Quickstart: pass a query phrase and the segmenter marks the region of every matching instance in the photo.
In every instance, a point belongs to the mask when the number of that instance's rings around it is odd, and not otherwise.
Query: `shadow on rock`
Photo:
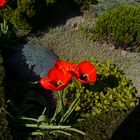
[[[4,61],[5,69],[9,78],[10,76],[12,79],[16,79],[20,81],[36,81],[40,79],[42,77],[47,76],[49,70],[53,67],[55,62],[58,58],[54,53],[47,48],[42,46],[36,45],[20,45],[22,46],[18,46],[19,49],[14,52],[11,54],[5,54]]]

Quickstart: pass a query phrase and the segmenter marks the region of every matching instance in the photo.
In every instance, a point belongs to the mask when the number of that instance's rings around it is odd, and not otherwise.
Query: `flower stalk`
[[[49,119],[45,113],[46,111],[46,107],[43,112],[38,118],[38,119],[22,117],[21,119],[22,121],[24,120],[25,121],[24,126],[30,128],[34,130],[31,134],[32,135],[45,135],[58,134],[60,133],[69,136],[71,136],[71,132],[75,132],[80,134],[83,135],[87,135],[82,131],[72,127],[71,125],[65,125],[70,123],[72,114],[73,114],[75,110],[78,105],[81,95],[82,94],[80,94],[83,89],[82,85],[97,81],[96,80],[96,69],[90,62],[84,61],[77,65],[70,63],[72,62],[57,61],[52,69],[49,71],[48,76],[41,78],[39,82],[42,87],[47,90],[53,90],[57,91],[58,98],[56,108],[53,117]],[[75,99],[72,101],[70,105],[66,104],[65,101],[66,92],[67,90],[65,89],[72,80],[73,77],[77,78],[76,79],[76,89]],[[81,90],[76,90],[79,89]]]

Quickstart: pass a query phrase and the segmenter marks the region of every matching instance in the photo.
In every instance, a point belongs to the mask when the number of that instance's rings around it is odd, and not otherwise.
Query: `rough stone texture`
[[[23,46],[19,46],[20,49],[15,52],[15,53],[10,56],[6,58],[6,67],[8,74],[9,74],[13,77],[19,80],[34,81],[36,81],[40,79],[40,77],[48,76],[47,75],[49,70],[53,67],[55,62],[58,58],[53,52],[48,49],[48,48],[37,45],[21,45]]]
[[[79,23],[84,21],[82,17],[83,16],[76,16],[78,17],[71,18],[67,20],[66,25],[67,26],[71,28],[76,28],[78,24]]]

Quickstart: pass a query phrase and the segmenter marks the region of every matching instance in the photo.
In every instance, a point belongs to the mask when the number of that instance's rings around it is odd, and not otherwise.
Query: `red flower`
[[[7,4],[6,0],[0,0],[0,9],[2,9],[6,7],[6,2]]]
[[[56,90],[56,91],[64,89],[69,83],[70,82],[72,78],[72,74],[70,72],[66,72],[65,70],[65,72],[60,70],[56,68],[54,68],[50,70],[47,77],[42,78],[40,81],[40,83],[45,89],[50,90]]]
[[[55,63],[55,68],[59,69],[63,71],[71,71],[69,72],[75,71],[77,67],[75,67],[77,66],[70,62],[60,61],[60,60]]]
[[[85,84],[92,82],[95,82],[96,80],[96,67],[91,64],[91,63],[87,61],[84,61],[80,63],[76,66],[78,67],[77,71],[74,72],[74,74],[78,81],[83,82],[81,83]]]

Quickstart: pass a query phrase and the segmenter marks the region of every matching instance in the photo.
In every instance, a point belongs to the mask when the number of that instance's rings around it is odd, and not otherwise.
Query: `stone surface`
[[[40,77],[48,76],[47,75],[49,70],[53,67],[56,60],[58,60],[58,57],[51,51],[48,48],[37,45],[23,45],[18,47],[19,49],[13,54],[6,58],[6,67],[8,74],[9,74],[13,77],[19,80],[36,81],[40,79]]]

